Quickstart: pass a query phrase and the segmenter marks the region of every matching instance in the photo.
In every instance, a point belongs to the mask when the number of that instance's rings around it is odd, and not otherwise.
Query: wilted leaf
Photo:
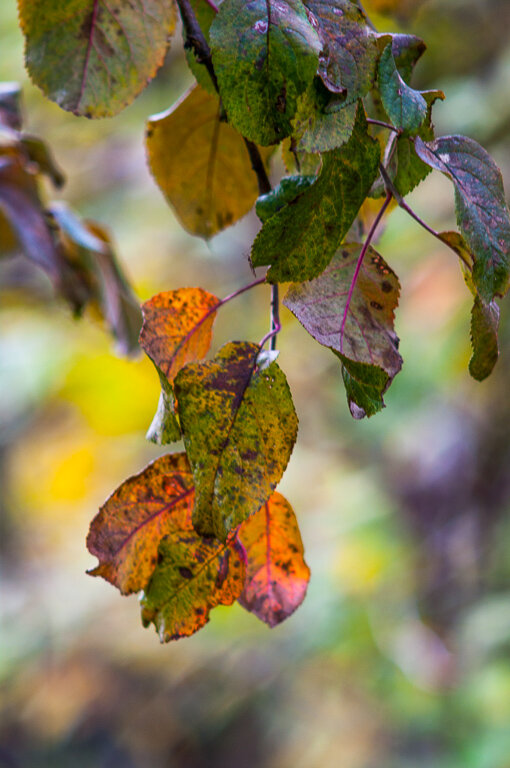
[[[169,39],[175,28],[176,14],[173,0],[145,0],[139,3],[125,2],[107,4],[102,0],[73,0],[69,3],[58,0],[18,0],[20,23],[26,39],[26,65],[33,80],[47,96],[65,109],[79,115],[98,118],[116,114],[129,104],[147,84],[164,61]]]
[[[199,87],[195,87],[168,111],[149,118],[147,130],[147,149],[151,171],[167,200],[174,209],[183,226],[190,232],[207,238],[236,222],[250,210],[258,195],[257,179],[252,169],[250,159],[243,140],[233,128],[221,120],[218,96],[211,96]],[[271,151],[262,150],[263,160],[267,163]]]
[[[376,65],[379,54],[379,47],[376,34],[368,27],[365,16],[355,3],[348,0],[306,0],[305,5],[317,19],[319,36],[322,44],[322,53],[320,59],[319,74],[327,88],[332,92],[345,94],[346,105],[362,97],[370,90],[376,76]]]
[[[350,299],[349,294],[362,246],[358,244],[345,244],[337,253],[324,273],[311,282],[291,286],[283,302],[318,342],[328,347],[340,357],[348,375],[347,380],[349,399],[357,405],[354,415],[358,418],[362,415],[359,408],[371,415],[384,405],[382,395],[402,366],[402,359],[398,351],[398,339],[394,330],[394,313],[398,303],[400,288],[397,276],[373,248],[368,248]],[[371,396],[356,393],[369,387]]]
[[[91,524],[87,540],[87,546],[90,553],[98,558],[100,564],[88,573],[95,576],[101,576],[118,588],[122,594],[137,592],[146,586],[156,566],[158,546],[163,536],[173,533],[192,530],[191,513],[193,502],[193,479],[186,456],[182,453],[164,456],[153,462],[140,473],[126,480],[109,498]]]
[[[316,73],[321,45],[317,33],[309,21],[305,9],[300,0],[224,0],[210,30],[211,49],[222,100],[230,122],[243,136],[262,145],[277,143],[291,133],[291,121],[295,113],[299,95],[305,91]]]
[[[160,543],[158,554],[158,564],[141,600],[143,625],[147,626],[152,622],[155,626],[162,643],[188,636],[199,630],[208,622],[210,610],[220,604],[231,605],[241,594],[245,577],[245,567],[241,550],[234,544],[220,544],[215,540],[202,538],[193,530],[186,529],[166,536]]]
[[[246,554],[246,582],[238,602],[272,628],[282,622],[298,608],[305,596],[310,575],[310,571],[303,558],[304,551],[297,521],[293,509],[284,497],[275,492],[257,513],[253,515],[240,526],[238,536]]]
[[[500,312],[497,304],[494,300],[486,306],[477,296],[472,309],[471,326],[471,341],[473,349],[473,354],[469,363],[469,372],[474,379],[481,381],[490,375],[497,361],[499,355],[498,340],[498,332]]]
[[[351,138],[342,148],[324,154],[322,170],[314,183],[265,223],[254,242],[251,257],[253,266],[272,265],[266,278],[271,282],[298,281],[309,280],[321,273],[327,266],[342,239],[350,228],[377,174],[380,157],[379,143],[368,135],[363,109],[359,106],[357,119]]]
[[[433,168],[441,171],[453,181],[455,188],[455,197],[458,226],[474,257],[473,280],[482,301],[489,305],[495,295],[503,295],[508,291],[510,272],[510,216],[505,197],[501,173],[488,153],[473,140],[459,136],[449,136],[425,144],[418,136],[415,142],[416,150],[420,158]]]
[[[213,535],[224,542],[230,531],[259,509],[272,493],[286,468],[297,434],[297,418],[285,376],[274,361],[262,369],[256,364],[260,347],[249,342],[232,342],[224,345],[212,362],[186,365],[176,376],[175,385],[179,413],[186,449],[195,478],[196,494],[193,522],[196,529],[201,535]]]
[[[385,48],[381,56],[379,64],[379,89],[384,108],[393,125],[397,128],[411,134],[415,134],[424,122],[427,116],[427,103],[420,92],[413,89],[405,83],[396,66],[392,51],[392,45],[388,44]]]
[[[345,144],[351,136],[355,121],[357,109],[357,104],[353,103],[346,106],[344,102],[328,92],[320,79],[316,78],[308,89],[299,100],[296,114],[293,123],[293,132],[295,136],[298,149],[311,153],[324,152],[338,148]]]

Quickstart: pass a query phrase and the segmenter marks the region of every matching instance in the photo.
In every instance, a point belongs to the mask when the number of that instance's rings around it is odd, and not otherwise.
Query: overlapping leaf
[[[318,342],[332,349],[340,358],[345,369],[344,375],[351,411],[356,418],[373,414],[384,405],[382,395],[402,366],[402,360],[398,351],[398,339],[394,330],[394,314],[398,301],[400,288],[397,276],[372,247],[368,248],[358,277],[350,294],[356,267],[362,246],[358,244],[343,245],[323,274],[311,282],[291,286],[283,302]]]
[[[451,179],[455,187],[455,197],[458,226],[473,255],[473,280],[482,301],[488,305],[496,295],[503,295],[508,291],[510,275],[510,216],[505,197],[501,173],[488,153],[473,140],[460,136],[440,137],[433,142],[425,143],[418,136],[415,142],[416,150],[420,158],[432,168],[440,170]]]
[[[246,582],[238,602],[272,628],[282,622],[298,608],[305,596],[310,575],[310,571],[304,560],[303,546],[297,521],[293,509],[285,498],[278,493],[273,493],[261,509],[242,524],[238,533],[238,537],[246,553]]]
[[[305,91],[316,73],[321,45],[316,31],[309,21],[305,9],[300,0],[224,0],[210,30],[210,39],[214,66],[218,81],[222,100],[230,122],[243,136],[262,145],[277,143],[291,133],[291,121],[295,113],[299,95]]]
[[[177,373],[186,363],[202,359],[207,353],[211,344],[212,327],[221,301],[213,295],[200,288],[185,288],[158,294],[142,305],[143,324],[139,343],[155,365],[161,384],[161,394],[156,414],[147,434],[147,438],[159,444],[167,444],[180,439],[181,435],[180,429],[175,413],[175,405],[172,384]]]
[[[327,88],[333,92],[344,94],[346,104],[353,102],[367,93],[372,86],[375,78],[379,47],[377,36],[368,26],[364,14],[355,3],[348,0],[306,0],[305,4],[315,17],[322,46],[319,70],[319,74]]]
[[[296,139],[297,148],[302,151],[313,153],[330,151],[339,147],[346,143],[351,136],[355,121],[357,108],[356,103],[346,104],[328,92],[320,79],[316,77],[312,84],[299,101],[297,110],[293,123],[293,133]]]
[[[90,571],[91,575],[101,576],[118,588],[122,594],[129,594],[145,588],[156,566],[158,547],[163,536],[182,531],[192,531],[191,516],[194,494],[192,474],[186,457],[185,453],[163,456],[155,461],[138,474],[125,481],[110,497],[92,522],[87,540],[88,550],[100,560],[98,566]]]
[[[190,233],[208,238],[237,221],[251,209],[258,195],[257,181],[243,140],[233,128],[220,120],[220,108],[218,98],[207,93],[199,87],[195,87],[168,111],[149,119],[147,131],[147,150],[151,171],[167,200],[174,209],[182,224]],[[263,160],[267,163],[271,150],[262,150]]]
[[[18,0],[20,21],[26,40],[26,64],[31,77],[47,96],[68,111],[89,117],[104,117],[116,114],[131,102],[146,85],[163,62],[168,45],[168,39],[175,29],[176,13],[173,0],[150,0],[109,3],[104,0],[43,0]]]
[[[265,223],[254,242],[251,257],[253,266],[272,265],[266,278],[271,282],[300,281],[313,279],[326,268],[338,246],[352,224],[377,175],[380,156],[379,144],[368,135],[363,109],[359,105],[356,123],[349,141],[342,147],[324,155],[322,170],[314,184],[302,193]]]
[[[186,449],[195,479],[196,495],[192,522],[201,535],[213,535],[224,542],[230,531],[259,509],[275,488],[287,465],[297,434],[297,418],[285,376],[274,361],[267,366],[258,365],[259,346],[246,342],[234,342],[224,345],[212,362],[186,365],[176,376],[175,385],[180,420]]]
[[[210,610],[220,604],[230,605],[240,596],[245,580],[245,567],[242,550],[235,544],[221,544],[211,539],[200,538],[194,530],[186,529],[166,536],[161,540],[158,551],[158,564],[142,597],[141,604],[141,615],[144,626],[154,623],[162,643],[188,636],[199,630],[208,622]]]
[[[379,89],[383,105],[388,116],[395,127],[410,134],[415,134],[424,122],[427,116],[427,103],[421,93],[413,89],[405,83],[398,70],[392,52],[392,44],[387,44],[380,58],[378,75],[379,81]]]

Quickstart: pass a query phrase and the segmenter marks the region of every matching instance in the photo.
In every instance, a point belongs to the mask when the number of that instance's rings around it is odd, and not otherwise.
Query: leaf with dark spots
[[[153,622],[162,643],[192,635],[209,621],[209,612],[219,604],[230,605],[240,596],[245,580],[245,567],[242,549],[235,543],[224,544],[202,538],[192,530],[184,529],[165,536],[160,543],[158,553],[158,563],[141,599],[141,614],[144,627]]]
[[[303,546],[296,517],[292,508],[284,497],[275,492],[261,508],[239,527],[238,538],[244,549],[246,560],[246,581],[239,601],[242,606],[272,627],[282,622],[298,608],[305,596],[310,576],[310,571],[304,560]]]
[[[18,0],[20,22],[26,41],[26,65],[33,80],[48,97],[68,111],[88,117],[102,117],[115,115],[130,103],[154,76],[163,62],[168,46],[169,37],[175,29],[176,15],[174,3],[167,0],[157,0],[114,3],[106,0],[75,0],[71,3],[58,0],[47,0],[43,3],[32,0]]]
[[[349,140],[354,126],[357,109],[357,103],[345,104],[345,102],[327,90],[319,78],[315,78],[312,84],[299,100],[296,114],[293,123],[293,135],[298,149],[309,153],[326,152],[342,146]]]
[[[195,87],[167,111],[148,119],[146,145],[151,172],[168,202],[172,207],[186,230],[193,234],[208,238],[239,220],[251,209],[258,195],[258,185],[244,141],[232,127],[220,119],[220,107],[218,97],[207,93],[199,87]],[[261,149],[261,156],[267,169],[271,150]]]
[[[455,200],[458,226],[473,256],[473,281],[479,296],[485,304],[490,304],[495,295],[503,295],[507,292],[510,282],[510,215],[505,197],[501,173],[489,154],[473,140],[460,136],[440,137],[433,142],[425,143],[418,136],[415,142],[416,150],[420,158],[432,168],[441,171],[451,179],[455,188]]]
[[[175,386],[179,415],[186,449],[195,478],[196,496],[193,518],[194,527],[201,535],[212,535],[224,542],[230,531],[259,509],[275,488],[287,465],[297,434],[297,418],[285,376],[274,361],[265,367],[256,365],[260,347],[249,342],[233,342],[225,345],[211,362],[186,365],[175,378]]]
[[[376,74],[376,66],[379,54],[379,45],[377,36],[367,24],[365,15],[354,2],[347,0],[306,0],[305,4],[315,17],[322,48],[319,66],[319,74],[327,88],[334,93],[344,94],[346,104],[354,102],[365,95],[373,85]]]
[[[349,402],[355,404],[356,418],[374,413],[384,405],[382,395],[402,366],[402,359],[398,351],[398,338],[394,330],[394,314],[399,300],[400,286],[397,276],[375,250],[369,246],[358,276],[353,286],[356,269],[362,246],[358,244],[346,244],[341,248],[322,275],[310,282],[292,285],[283,301],[311,335],[320,343],[330,348],[342,360]]]
[[[88,550],[99,559],[99,565],[88,573],[94,576],[101,576],[118,588],[122,594],[129,594],[145,588],[156,566],[159,543],[163,536],[176,532],[192,532],[191,516],[194,494],[192,474],[185,453],[162,456],[140,473],[126,480],[109,498],[91,524],[87,540]]]
[[[321,45],[316,31],[310,22],[301,0],[224,0],[210,29],[210,39],[214,66],[223,102],[231,125],[245,137],[264,146],[279,142],[291,133],[291,122],[296,110],[298,97],[306,90],[316,73]]]
[[[343,147],[323,155],[322,170],[314,183],[291,202],[266,221],[253,244],[251,258],[253,266],[272,265],[266,277],[269,282],[300,281],[312,279],[321,273],[327,266],[341,241],[350,228],[378,173],[380,150],[379,143],[369,136],[363,109],[360,103],[355,125],[350,139]]]

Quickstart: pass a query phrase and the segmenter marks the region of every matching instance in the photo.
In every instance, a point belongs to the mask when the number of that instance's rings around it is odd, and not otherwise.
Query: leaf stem
[[[214,0],[205,0],[205,1],[215,13],[218,13],[219,8],[216,5],[213,1]]]
[[[363,262],[366,253],[373,239],[380,222],[393,196],[388,189],[386,198],[371,227],[359,255],[349,290],[343,314],[340,333],[340,352],[343,353],[343,344],[345,328],[350,305],[356,284]]]
[[[242,287],[238,289],[221,300],[216,308],[216,309],[245,292],[251,289],[256,286],[265,282],[265,277],[261,277]]]
[[[271,288],[271,331],[277,331],[271,338],[270,350],[276,350],[276,340],[277,334],[281,328],[281,325],[279,315],[279,288],[278,284],[273,284]]]
[[[381,126],[395,133],[399,134],[401,131],[391,124],[380,120],[366,117],[366,120],[368,124]]]

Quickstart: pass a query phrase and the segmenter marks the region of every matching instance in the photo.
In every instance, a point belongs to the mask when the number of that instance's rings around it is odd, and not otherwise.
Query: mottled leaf
[[[109,498],[91,524],[87,540],[88,551],[99,559],[99,565],[88,573],[94,576],[101,576],[118,588],[122,594],[128,594],[145,588],[156,566],[158,546],[163,536],[173,533],[192,530],[191,519],[194,492],[192,475],[185,453],[162,456],[152,463],[141,472],[125,481]]]
[[[186,365],[175,378],[175,389],[185,446],[195,478],[196,494],[193,523],[201,535],[213,535],[224,542],[230,531],[259,509],[272,493],[286,468],[297,434],[297,418],[285,376],[275,362],[263,367],[257,365],[259,346],[246,342],[232,342],[224,345],[212,362]]]
[[[415,134],[424,122],[427,116],[427,103],[421,93],[408,86],[402,78],[397,68],[392,51],[392,45],[390,44],[385,47],[380,59],[378,76],[379,82],[379,90],[384,108],[393,125],[397,128],[410,134]]]
[[[183,288],[175,290],[163,292],[156,295],[142,305],[143,324],[140,336],[140,345],[171,384],[179,370],[187,363],[203,359],[210,348],[213,323],[215,319],[217,309],[222,303],[217,297],[201,288]]]
[[[311,175],[316,176],[320,170],[321,164],[321,156],[318,154],[308,153],[301,150],[298,150],[293,139],[287,138],[281,144],[281,152],[282,158],[285,168],[288,173],[296,174]]]
[[[315,176],[301,175],[297,175],[283,178],[279,185],[268,193],[259,197],[256,204],[256,212],[259,218],[263,223],[273,216],[280,210],[298,197],[304,191],[310,187],[315,181]]]
[[[230,122],[243,136],[262,145],[277,143],[291,133],[291,121],[295,113],[299,95],[304,92],[316,74],[321,46],[317,33],[309,21],[305,8],[299,0],[224,0],[209,32],[214,64],[222,100]]]
[[[167,50],[169,37],[175,29],[176,13],[173,0],[139,0],[108,3],[104,0],[18,0],[20,22],[26,41],[26,65],[33,80],[48,97],[65,109],[79,115],[98,118],[116,114],[129,104],[147,84],[162,64]]]
[[[141,600],[143,626],[154,623],[162,643],[191,635],[208,623],[210,610],[220,604],[230,605],[240,596],[245,578],[245,568],[242,551],[234,544],[221,544],[214,540],[201,538],[194,530],[185,529],[162,538],[158,553],[158,564]]]
[[[471,340],[473,352],[469,365],[469,372],[474,379],[481,381],[490,375],[497,361],[499,355],[498,340],[498,332],[500,312],[497,304],[494,300],[487,305],[482,302],[479,297],[475,297],[471,318]]]
[[[195,87],[168,111],[149,118],[147,130],[147,150],[151,171],[164,195],[183,225],[190,233],[208,238],[239,220],[251,209],[258,195],[257,179],[252,169],[249,156],[243,140],[233,128],[221,120],[218,96],[211,96],[199,87]],[[262,150],[262,156],[267,165],[270,150]]]
[[[367,93],[372,86],[376,75],[376,67],[379,51],[377,36],[368,26],[364,14],[355,3],[348,0],[306,0],[305,4],[315,17],[322,46],[319,69],[319,74],[327,88],[332,92],[344,94],[346,104],[353,102]]]
[[[335,95],[328,92],[320,79],[316,77],[312,84],[299,100],[296,114],[293,123],[293,131],[298,149],[311,153],[324,152],[338,148],[345,144],[351,136],[355,121],[357,109],[357,103],[347,105]]]
[[[402,367],[402,359],[398,351],[398,339],[394,330],[394,313],[398,303],[400,288],[397,276],[373,248],[368,247],[356,282],[351,290],[362,246],[358,244],[345,244],[337,253],[326,270],[318,277],[310,282],[292,285],[283,302],[318,342],[328,347],[340,357],[348,376],[348,387],[351,392],[349,399],[357,405],[356,417],[360,417],[359,409],[364,409],[369,416],[383,406],[382,394]],[[376,388],[370,394],[370,401],[379,402],[379,407],[371,406],[366,410],[366,396],[358,396],[357,391],[364,386]]]
[[[238,602],[272,628],[282,622],[298,608],[305,596],[310,575],[310,571],[304,560],[304,550],[296,517],[292,508],[286,499],[278,493],[274,493],[258,512],[253,515],[239,527],[238,537],[246,553],[246,582]]]
[[[267,221],[254,241],[251,258],[254,266],[272,265],[266,278],[271,282],[300,281],[312,279],[326,268],[338,246],[352,224],[377,175],[380,156],[379,144],[369,136],[363,111],[360,105],[355,126],[350,139],[342,148],[324,154],[322,170],[314,184]]]
[[[374,415],[384,407],[383,394],[390,384],[390,380],[386,372],[378,366],[360,362],[356,362],[344,356],[339,354],[342,364],[342,375],[346,391],[349,408],[353,418],[360,419]]]
[[[505,197],[501,173],[488,153],[473,140],[459,136],[440,137],[433,142],[425,143],[417,136],[415,144],[419,157],[431,167],[441,171],[453,181],[455,188],[455,197],[458,226],[474,257],[473,280],[482,301],[488,305],[496,295],[504,295],[509,288],[510,266],[509,258],[510,246],[510,216]]]
[[[426,50],[426,46],[423,40],[416,36],[408,34],[392,34],[391,39],[392,51],[395,62],[399,71],[406,83],[409,83],[416,64]],[[383,34],[381,38],[387,38],[388,34]]]

